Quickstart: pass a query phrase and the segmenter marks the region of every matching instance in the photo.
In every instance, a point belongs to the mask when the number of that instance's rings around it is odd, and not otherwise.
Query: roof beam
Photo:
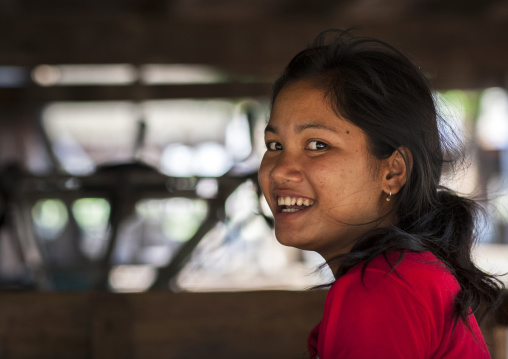
[[[70,16],[65,18],[44,18],[0,19],[0,65],[17,65],[30,67],[44,63],[54,64],[69,63],[192,63],[213,65],[235,74],[248,74],[275,77],[292,56],[306,46],[320,30],[332,27],[346,28],[355,23],[355,19],[330,18],[321,20],[250,22],[187,22],[166,17],[119,16],[106,18]],[[459,17],[435,18],[427,16],[394,21],[388,25],[384,22],[367,21],[359,34],[372,36],[386,40],[407,53],[429,74],[438,87],[478,87],[506,85],[508,69],[508,23],[504,18],[477,18]]]
[[[17,105],[29,103],[44,103],[62,101],[119,101],[124,100],[137,101],[161,99],[212,98],[267,97],[270,93],[272,86],[268,83],[220,83],[218,84],[194,85],[166,85],[142,86],[138,85],[126,86],[68,86],[40,87],[34,86],[26,88],[0,88],[0,105]]]

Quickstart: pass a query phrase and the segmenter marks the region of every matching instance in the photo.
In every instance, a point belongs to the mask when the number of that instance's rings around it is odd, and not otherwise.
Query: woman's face
[[[378,220],[387,210],[386,194],[381,188],[383,179],[381,174],[384,163],[372,157],[368,150],[366,136],[360,128],[337,116],[323,97],[323,92],[304,80],[285,86],[275,100],[270,119],[265,131],[266,152],[261,163],[259,178],[261,188],[274,215],[276,237],[280,243],[302,249],[317,251],[326,259],[349,251],[358,236],[380,224]]]

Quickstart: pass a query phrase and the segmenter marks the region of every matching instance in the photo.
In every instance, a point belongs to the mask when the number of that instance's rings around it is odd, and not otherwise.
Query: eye
[[[267,150],[272,151],[282,150],[282,146],[279,142],[273,141],[266,143]]]
[[[322,150],[327,148],[329,146],[325,143],[320,141],[314,140],[307,142],[307,149],[312,150]]]

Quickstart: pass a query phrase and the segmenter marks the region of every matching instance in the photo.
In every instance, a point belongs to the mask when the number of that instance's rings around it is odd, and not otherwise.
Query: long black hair
[[[309,47],[296,55],[273,86],[272,105],[282,88],[290,83],[302,80],[310,81],[324,92],[324,96],[337,114],[363,130],[367,137],[369,149],[372,155],[379,159],[387,159],[397,150],[401,153],[408,169],[406,183],[394,198],[397,223],[389,228],[375,229],[360,238],[350,252],[334,259],[338,261],[337,278],[362,261],[366,265],[376,256],[392,251],[400,251],[402,259],[405,250],[420,252],[429,251],[445,264],[461,285],[455,300],[454,313],[456,320],[461,319],[467,324],[468,315],[482,309],[483,313],[480,320],[499,303],[503,287],[502,282],[476,267],[471,258],[471,250],[477,236],[476,223],[481,208],[477,202],[458,195],[440,184],[443,165],[454,158],[456,153],[448,137],[451,131],[439,131],[447,123],[437,113],[434,94],[424,74],[404,55],[393,47],[377,39],[352,37],[350,31],[329,30],[320,34]],[[407,156],[401,148],[409,149],[411,156]]]

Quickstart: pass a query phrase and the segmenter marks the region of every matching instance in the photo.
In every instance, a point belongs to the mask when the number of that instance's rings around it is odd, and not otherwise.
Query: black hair
[[[324,96],[337,114],[363,130],[367,137],[370,153],[377,159],[388,159],[395,151],[399,151],[408,167],[406,183],[394,198],[397,223],[389,228],[381,228],[371,231],[358,240],[350,252],[335,258],[338,262],[337,278],[354,266],[364,262],[366,266],[376,256],[392,251],[400,251],[402,260],[405,250],[420,252],[430,251],[450,270],[460,284],[460,290],[455,299],[454,315],[456,320],[461,319],[468,325],[467,318],[471,312],[483,311],[479,321],[500,302],[503,283],[495,277],[482,271],[472,262],[471,250],[477,236],[476,223],[482,207],[475,201],[458,195],[449,189],[440,185],[441,174],[444,164],[456,157],[456,150],[449,138],[451,131],[440,131],[441,126],[446,126],[446,121],[437,114],[435,97],[425,76],[407,57],[393,47],[378,39],[353,37],[348,30],[329,30],[320,34],[309,47],[296,55],[273,85],[272,106],[277,96],[284,86],[300,80],[309,81],[324,91]],[[407,148],[411,156],[400,149]]]

